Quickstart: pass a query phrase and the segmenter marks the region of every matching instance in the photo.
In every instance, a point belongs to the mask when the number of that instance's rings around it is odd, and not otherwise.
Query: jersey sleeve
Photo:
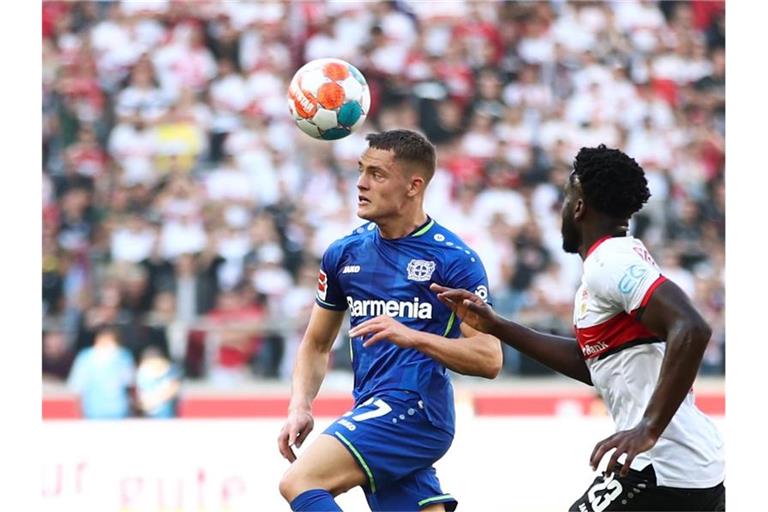
[[[473,292],[487,303],[492,304],[489,288],[488,278],[484,267],[480,259],[476,253],[470,251],[468,255],[463,252],[452,259],[448,264],[446,273],[444,277],[446,283],[438,283],[451,288],[461,288]]]
[[[315,299],[317,304],[323,308],[338,311],[343,311],[347,309],[347,305],[344,294],[338,280],[338,266],[342,251],[342,247],[338,243],[334,243],[327,249],[323,255],[319,271],[318,280]]]
[[[586,280],[590,290],[597,298],[630,315],[637,315],[647,304],[656,288],[666,280],[653,260],[646,252],[645,257],[633,252],[634,253],[617,255],[597,268]]]

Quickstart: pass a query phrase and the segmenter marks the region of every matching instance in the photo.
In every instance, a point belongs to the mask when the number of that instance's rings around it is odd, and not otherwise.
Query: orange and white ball
[[[327,58],[309,61],[296,72],[289,85],[288,96],[289,108],[297,125],[303,132],[316,139],[335,140],[345,137],[360,127],[364,122],[370,108],[370,93],[366,80],[357,68],[345,61],[338,59]]]

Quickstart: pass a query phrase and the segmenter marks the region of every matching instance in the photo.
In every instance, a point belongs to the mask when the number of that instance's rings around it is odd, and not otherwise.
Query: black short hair
[[[94,339],[100,336],[105,335],[111,335],[120,343],[121,339],[120,330],[117,324],[111,323],[102,323],[97,325],[94,329]]]
[[[616,218],[627,219],[640,210],[650,197],[650,193],[644,171],[636,161],[618,149],[611,149],[602,144],[597,147],[582,147],[576,156],[573,164],[574,172],[580,183],[587,203],[598,211]]]
[[[366,136],[370,148],[385,150],[392,150],[396,160],[414,163],[425,171],[425,178],[428,183],[434,174],[436,163],[436,153],[434,145],[418,132],[404,129],[397,129],[376,133],[371,133]]]

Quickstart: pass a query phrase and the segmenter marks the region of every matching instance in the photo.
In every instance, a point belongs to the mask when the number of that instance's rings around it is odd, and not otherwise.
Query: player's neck
[[[618,236],[626,236],[628,232],[628,221],[618,223],[613,219],[599,223],[592,226],[585,226],[582,236],[582,243],[579,249],[580,256],[584,261],[594,246],[605,239]]]
[[[428,218],[423,209],[420,209],[412,215],[406,215],[384,220],[377,223],[382,238],[389,239],[395,239],[402,238],[412,233],[418,228],[426,223]]]

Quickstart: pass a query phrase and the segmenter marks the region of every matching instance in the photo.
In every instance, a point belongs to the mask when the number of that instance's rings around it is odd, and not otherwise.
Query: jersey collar
[[[624,237],[629,236],[627,232],[618,232],[611,235],[607,235],[602,237],[592,244],[592,245],[588,250],[585,256],[585,259],[599,247],[602,243],[611,238]]]
[[[585,259],[598,248],[598,246],[602,244],[605,241],[613,237],[613,235],[607,235],[595,241],[592,245],[588,250],[585,256]]]
[[[434,220],[427,216],[427,221],[417,228],[412,232],[407,237],[417,237],[422,235],[429,231],[434,224]]]
[[[427,216],[427,220],[408,234],[402,237],[394,239],[387,239],[382,237],[381,234],[380,229],[376,228],[376,235],[378,239],[389,242],[394,242],[405,239],[414,237],[418,237],[424,234],[430,230],[434,226],[435,222],[431,217]]]

